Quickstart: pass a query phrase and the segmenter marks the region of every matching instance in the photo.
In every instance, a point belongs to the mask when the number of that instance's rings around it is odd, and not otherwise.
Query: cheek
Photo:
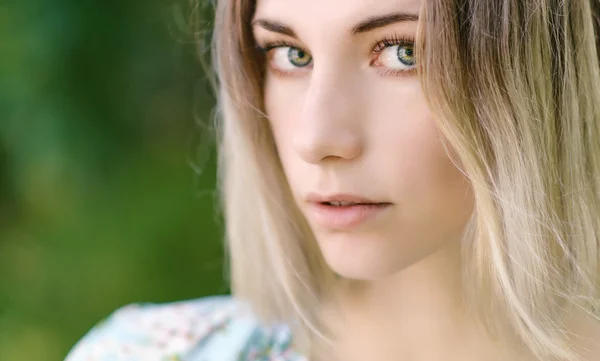
[[[285,144],[282,139],[289,128],[290,122],[285,120],[286,110],[287,108],[287,115],[294,107],[294,98],[290,96],[289,92],[285,91],[276,91],[272,81],[267,76],[264,93],[265,112],[267,114],[274,138],[277,144],[279,150],[281,153],[280,145]],[[286,124],[289,126],[286,128]]]
[[[443,232],[460,229],[471,214],[473,203],[469,182],[445,152],[443,138],[420,92],[416,91],[396,99],[404,99],[391,106],[389,101],[379,104],[379,120],[371,130],[375,133],[372,152],[377,154],[380,179],[385,179],[385,187],[393,191],[394,198],[398,200],[403,210],[409,210],[402,213],[401,220],[405,230],[411,229],[415,232]]]
[[[389,177],[394,180],[396,189],[403,190],[407,196],[411,193],[415,194],[432,193],[448,188],[463,176],[447,155],[442,143],[442,136],[438,131],[434,121],[427,111],[414,111],[405,119],[398,119],[399,122],[389,121],[397,124],[386,124],[380,129],[380,133],[377,153],[387,166],[383,168],[395,173]]]
[[[272,84],[267,80],[264,93],[265,109],[281,161],[286,171],[296,169],[298,164],[294,168],[294,164],[302,161],[294,152],[292,144],[294,129],[300,119],[303,103],[302,91],[296,82],[291,82],[282,86],[282,84]],[[293,183],[295,178],[291,177],[287,174],[291,183]]]

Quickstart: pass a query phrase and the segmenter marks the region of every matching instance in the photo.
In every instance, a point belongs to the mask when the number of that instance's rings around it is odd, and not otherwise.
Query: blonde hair
[[[598,37],[599,3],[580,0],[427,0],[421,9],[416,50],[422,86],[432,113],[457,158],[453,160],[471,181],[476,202],[474,213],[464,234],[465,282],[471,286],[466,298],[491,332],[502,332],[500,313],[520,339],[539,359],[577,360],[577,352],[567,326],[568,313],[574,308],[597,317],[600,295],[600,75]],[[323,260],[309,226],[295,205],[281,165],[262,102],[263,60],[256,49],[250,24],[256,3],[249,0],[218,0],[213,43],[213,61],[218,78],[218,104],[219,184],[226,225],[226,237],[232,294],[249,302],[259,317],[266,322],[287,322],[306,351],[314,354],[315,334],[327,338],[326,326],[318,319],[319,306],[336,278]]]

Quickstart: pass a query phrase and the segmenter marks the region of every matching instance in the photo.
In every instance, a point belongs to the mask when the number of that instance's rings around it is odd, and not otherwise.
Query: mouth
[[[388,209],[393,205],[389,202],[368,202],[326,201],[324,202],[312,202],[309,208],[309,217],[318,225],[323,228],[334,230],[350,230],[364,224],[366,224],[384,215]]]
[[[317,203],[323,205],[335,206],[340,207],[359,205],[388,204],[392,203],[379,200],[372,199],[364,196],[352,194],[342,194],[322,195],[314,193],[310,193],[306,198],[308,202],[313,203]]]
[[[390,204],[392,203],[386,202],[380,202],[376,203],[372,202],[359,202],[337,201],[330,201],[328,202],[320,202],[318,203],[325,206],[340,207],[348,207],[352,206],[369,205],[379,205]]]

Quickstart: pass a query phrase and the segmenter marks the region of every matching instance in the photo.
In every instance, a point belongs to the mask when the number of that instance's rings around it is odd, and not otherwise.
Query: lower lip
[[[374,218],[391,206],[391,203],[364,204],[344,206],[331,206],[320,203],[311,203],[311,213],[316,223],[325,228],[342,229],[347,229],[355,227],[369,220]]]

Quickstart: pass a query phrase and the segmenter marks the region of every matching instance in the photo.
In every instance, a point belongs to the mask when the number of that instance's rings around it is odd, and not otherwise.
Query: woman
[[[67,360],[379,360],[554,360],[585,361],[600,360],[599,286],[600,236],[600,81],[598,31],[599,1],[495,0],[256,0],[219,0],[217,8],[214,51],[219,90],[220,186],[226,223],[233,298],[218,297],[159,305],[132,305],[119,310],[77,344]]]

